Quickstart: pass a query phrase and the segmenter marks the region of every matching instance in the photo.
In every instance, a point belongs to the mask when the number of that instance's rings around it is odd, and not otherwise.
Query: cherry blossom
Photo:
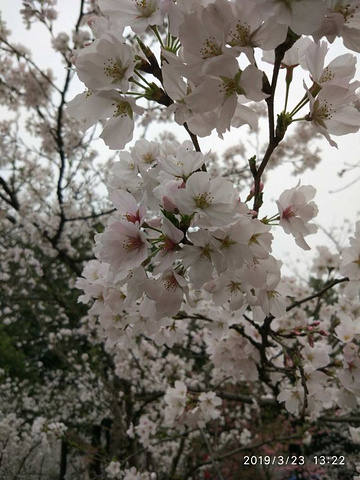
[[[328,47],[326,42],[323,41],[318,43],[312,42],[306,44],[306,51],[302,53],[301,61],[303,68],[309,70],[312,79],[320,86],[329,85],[336,85],[345,87],[348,87],[356,72],[356,60],[355,56],[349,53],[339,56],[334,59],[325,67],[325,57],[328,51]]]
[[[357,52],[360,52],[359,24],[360,10],[358,0],[326,0],[325,3],[327,9],[326,14],[323,18],[322,23],[318,30],[313,33],[315,40],[317,40],[325,35],[329,42],[333,42],[337,36],[342,37],[346,47]]]
[[[299,381],[294,386],[289,388],[283,389],[277,397],[280,402],[285,402],[285,406],[288,411],[295,414],[298,412],[303,400],[303,390]]]
[[[175,388],[169,388],[166,393],[164,399],[166,404],[165,413],[165,422],[171,425],[177,422],[180,424],[184,423],[189,425],[204,424],[211,420],[215,419],[219,417],[219,412],[217,408],[223,401],[213,392],[203,392],[196,398],[190,395],[185,384],[180,381],[175,381]]]
[[[315,203],[310,201],[315,195],[316,192],[313,186],[301,186],[299,182],[296,187],[284,191],[277,202],[280,216],[279,224],[284,229],[285,233],[293,235],[298,245],[305,250],[311,249],[303,237],[313,234],[317,231],[316,225],[308,223],[318,214],[318,209]]]
[[[176,179],[181,179],[185,182],[190,176],[190,175],[199,170],[206,161],[206,157],[200,152],[195,152],[182,147],[180,147],[176,153],[176,155],[159,156],[160,175],[162,171],[166,173],[170,176]]]
[[[340,316],[340,324],[336,327],[335,331],[337,338],[339,338],[342,342],[347,343],[352,341],[354,337],[355,329],[355,323],[352,318],[343,314],[343,315]]]
[[[352,280],[356,281],[360,280],[360,222],[357,222],[356,225],[355,237],[350,237],[350,247],[344,250],[342,254],[343,262],[340,268],[341,274],[348,276]]]
[[[138,169],[134,160],[130,152],[122,151],[120,154],[120,160],[114,163],[109,176],[108,187],[109,190],[116,189],[121,189],[130,192],[136,199],[140,199],[143,194],[143,180],[138,174]]]
[[[91,16],[88,20],[88,25],[91,29],[92,33],[96,39],[101,37],[102,35],[106,34],[110,31],[115,31],[119,34],[123,34],[124,28],[116,21],[112,18],[108,18],[101,16]]]
[[[205,230],[199,230],[188,234],[188,236],[192,244],[193,245],[186,245],[183,247],[180,255],[185,268],[189,268],[189,278],[195,288],[200,288],[203,284],[211,279],[214,266],[219,272],[222,268],[223,258],[221,254],[218,250],[211,237]]]
[[[184,413],[186,406],[187,399],[186,396],[187,392],[187,388],[185,384],[180,381],[176,381],[174,388],[169,388],[166,393],[164,399],[167,405],[165,412],[165,419],[166,423],[170,424],[174,423],[176,419]]]
[[[252,51],[255,47],[259,47],[265,50],[271,50],[282,43],[285,40],[287,32],[287,26],[277,24],[263,14],[264,10],[254,2],[246,0],[241,6],[235,2],[224,3],[221,13],[230,25],[227,42],[230,46],[241,52],[245,52],[250,60],[254,60]]]
[[[130,270],[140,266],[143,261],[147,259],[149,244],[144,233],[139,228],[139,226],[130,222],[116,221],[112,221],[109,225],[104,233],[97,235],[96,239],[97,243],[96,249],[98,257],[104,262],[110,264],[110,271],[119,279],[124,279]]]
[[[155,166],[159,155],[159,144],[155,142],[150,142],[145,139],[137,140],[131,150],[131,156],[134,160],[135,163],[140,170],[147,170]]]
[[[132,139],[134,127],[134,114],[141,114],[144,110],[136,104],[133,98],[124,96],[113,90],[101,91],[97,93],[85,92],[76,96],[68,105],[69,114],[81,121],[84,131],[93,125],[100,119],[107,120],[104,128],[100,136],[109,147],[113,149],[121,149]]]
[[[195,213],[194,225],[199,226],[223,226],[230,223],[235,219],[238,196],[236,191],[231,182],[221,178],[210,179],[206,172],[195,172],[188,178],[185,189],[179,189],[175,200],[180,212],[189,215]]]
[[[255,0],[261,7],[263,12],[266,13],[267,17],[272,17],[273,20],[281,25],[289,26],[295,33],[307,35],[314,33],[321,25],[325,15],[325,6],[321,0],[291,0],[285,3],[281,0]],[[311,15],[309,15],[309,11],[311,11]]]
[[[127,221],[136,224],[142,225],[144,218],[146,214],[146,195],[139,205],[135,199],[131,194],[124,190],[112,190],[109,194],[109,198],[114,205],[117,209],[120,214],[123,221]]]
[[[217,0],[206,7],[197,11],[198,12],[188,14],[179,28],[179,37],[186,51],[200,60],[204,60],[221,55],[226,52],[226,39],[228,26],[223,19],[220,12],[222,7],[225,2]]]
[[[201,113],[205,113],[219,108],[219,118],[217,128],[218,133],[221,134],[230,129],[231,122],[236,112],[238,117],[242,114],[243,118],[243,122],[253,126],[253,117],[244,106],[238,104],[238,94],[249,100],[259,101],[264,99],[267,95],[262,92],[262,73],[255,67],[250,65],[243,71],[240,70],[236,59],[230,56],[222,55],[207,62],[203,69],[206,77],[192,92],[187,98],[187,103],[194,112]]]
[[[187,104],[187,98],[191,91],[195,86],[189,79],[187,82],[179,76],[177,66],[181,69],[184,65],[177,56],[165,51],[163,53],[165,60],[163,67],[163,81],[166,92],[174,102],[169,108],[174,112],[174,119],[180,126],[186,122],[191,130],[195,134],[201,137],[208,136],[216,125],[217,117],[216,112],[194,113]]]
[[[215,305],[221,305],[228,303],[230,310],[237,310],[243,307],[245,299],[243,280],[243,270],[229,270],[210,281],[204,286],[205,290],[212,294],[212,297]]]
[[[122,478],[122,472],[120,468],[120,463],[116,461],[111,461],[107,467],[106,468],[106,472],[111,479]]]
[[[331,139],[330,134],[337,135],[345,135],[349,133],[353,133],[359,130],[359,125],[360,112],[350,103],[356,100],[353,93],[350,89],[335,85],[325,85],[315,99],[309,91],[308,93],[310,104],[310,112],[305,119],[310,121],[316,130],[324,136],[333,147],[338,145]],[[357,88],[357,83],[353,83],[353,88]]]
[[[202,415],[202,421],[206,422],[210,420],[218,418],[220,414],[219,410],[217,410],[217,407],[222,404],[222,399],[216,396],[215,392],[207,392],[200,394],[198,399],[200,403],[199,405]]]
[[[173,225],[166,217],[162,217],[162,231],[164,232],[164,236],[160,240],[160,241],[157,245],[159,251],[154,258],[153,261],[154,264],[158,264],[155,269],[153,273],[158,273],[166,270],[170,268],[173,264],[176,258],[177,258],[176,253],[179,244],[184,237],[184,233]]]
[[[245,258],[250,262],[253,258],[254,253],[250,245],[251,242],[254,242],[255,237],[254,232],[256,222],[246,217],[242,217],[230,226],[222,228],[213,232],[214,243],[220,251],[224,258],[225,265],[227,269],[238,268],[242,266]]]
[[[124,26],[130,26],[137,33],[141,33],[150,25],[161,25],[163,22],[163,15],[160,6],[160,0],[138,0],[134,1],[130,0],[123,0],[119,1],[109,0],[99,0],[99,6],[102,12],[106,15],[108,15],[117,20]]]
[[[178,313],[183,302],[186,300],[190,306],[193,306],[194,304],[189,294],[189,290],[188,283],[184,277],[171,268],[170,268],[161,273],[161,276],[151,281],[147,290],[147,295],[155,301],[156,314],[159,318],[167,316],[168,317],[172,317]]]
[[[77,53],[75,64],[77,73],[80,79],[90,91],[111,90],[117,87],[125,94],[129,86],[129,78],[133,75],[135,64],[135,60],[133,51],[130,46],[125,44],[125,38],[118,32],[109,31],[91,44]]]

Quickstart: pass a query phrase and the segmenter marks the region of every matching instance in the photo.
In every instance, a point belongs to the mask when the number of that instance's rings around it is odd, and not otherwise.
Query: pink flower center
[[[137,211],[135,215],[131,213],[128,212],[125,214],[126,220],[134,224],[137,222],[139,222],[140,224],[139,211]]]
[[[173,251],[175,249],[176,243],[173,242],[170,238],[166,237],[165,236],[164,242],[162,246],[162,249],[166,251]]]
[[[143,246],[143,242],[140,236],[136,237],[127,237],[129,238],[125,241],[124,242],[124,247],[127,252],[132,252],[139,249]]]
[[[167,277],[164,285],[166,290],[175,292],[179,286],[177,281],[174,275],[172,275]]]
[[[288,219],[294,216],[295,216],[296,211],[294,206],[289,206],[284,210],[282,214],[282,218],[287,220]]]
[[[232,294],[234,294],[238,292],[239,290],[241,293],[241,282],[237,282],[231,281],[227,286],[228,291]]]

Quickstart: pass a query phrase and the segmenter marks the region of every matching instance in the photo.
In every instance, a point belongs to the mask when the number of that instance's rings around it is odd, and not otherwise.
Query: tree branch
[[[332,281],[325,287],[321,290],[300,300],[295,302],[286,308],[287,312],[313,299],[320,297],[327,291],[335,286],[335,285],[349,281],[349,277],[345,277],[340,279],[335,279]]]

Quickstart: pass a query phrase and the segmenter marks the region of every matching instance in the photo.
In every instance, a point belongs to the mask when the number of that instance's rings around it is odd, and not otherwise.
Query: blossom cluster
[[[284,4],[270,0],[245,1],[240,6],[236,1],[218,0],[207,2],[197,1],[185,6],[178,2],[156,0],[139,2],[125,0],[114,5],[110,0],[100,0],[99,5],[105,17],[93,18],[89,22],[96,40],[74,54],[73,60],[80,80],[86,84],[87,91],[77,96],[69,105],[70,114],[83,122],[83,128],[87,129],[99,120],[106,120],[101,137],[111,149],[121,149],[132,139],[135,117],[145,111],[134,99],[144,97],[170,108],[175,114],[175,121],[180,125],[186,123],[193,134],[203,137],[209,135],[215,128],[220,138],[228,129],[246,124],[256,127],[257,115],[247,104],[264,100],[272,94],[264,81],[264,72],[259,68],[256,53],[263,52],[266,58],[281,45],[286,45],[281,64],[288,72],[287,80],[291,82],[293,68],[299,65],[310,74],[311,85],[304,82],[304,98],[286,116],[286,122],[290,123],[301,108],[309,104],[309,111],[303,116],[333,145],[337,145],[329,135],[344,135],[358,130],[360,115],[354,105],[359,81],[352,81],[355,74],[355,56],[347,53],[328,63],[324,60],[328,49],[327,42],[319,39],[326,37],[331,43],[337,35],[342,37],[347,47],[360,52],[357,26],[359,11],[358,1],[340,2],[303,0]],[[124,28],[130,26],[139,37],[149,26],[158,34],[157,27],[168,27],[167,41],[163,42],[160,37],[161,59],[159,64],[154,53],[139,40],[142,50],[137,52],[126,43]],[[149,72],[155,77],[150,83],[145,77]],[[310,20],[307,12],[310,7],[312,14]]]
[[[343,262],[340,270],[343,275],[349,278],[349,283],[347,286],[347,290],[351,297],[358,295],[360,284],[360,222],[357,222],[356,225],[355,236],[350,238],[350,247],[344,250],[343,255]]]
[[[285,314],[285,301],[281,294],[287,291],[281,282],[280,263],[271,254],[272,235],[267,221],[260,221],[240,198],[235,185],[221,177],[211,178],[208,172],[201,170],[207,158],[202,153],[194,151],[188,143],[180,145],[175,142],[160,144],[139,139],[129,153],[125,151],[113,168],[109,181],[109,197],[116,209],[109,219],[106,229],[96,236],[95,252],[100,262],[92,260],[84,270],[84,279],[79,279],[76,285],[86,293],[80,299],[87,303],[92,297],[96,301],[90,313],[100,313],[105,325],[114,317],[121,316],[116,325],[117,335],[131,329],[137,334],[146,333],[158,342],[170,340],[160,340],[168,329],[176,329],[174,319],[183,308],[188,311],[196,308],[196,292],[202,289],[210,295],[215,305],[224,310],[241,313],[249,306],[259,322],[269,315],[280,316]],[[308,200],[315,194],[312,187],[299,185],[280,196],[278,217],[286,233],[292,233],[298,243],[309,249],[303,237],[317,229],[310,221],[317,213],[316,205]]]
[[[201,393],[196,400],[187,394],[187,387],[183,382],[177,381],[174,388],[168,389],[165,398],[166,405],[165,416],[165,422],[171,425],[176,421],[180,424],[185,423],[190,426],[194,427],[215,419],[219,417],[221,413],[215,408],[222,404],[221,398],[217,397],[214,392]]]
[[[139,335],[171,348],[189,335],[188,318],[211,323],[204,331],[206,347],[214,366],[213,381],[257,381],[261,370],[269,367],[268,384],[282,385],[276,397],[292,413],[307,411],[316,417],[323,408],[352,407],[358,395],[358,347],[348,343],[359,334],[353,318],[336,311],[337,327],[302,315],[291,300],[297,295],[281,275],[281,262],[272,255],[273,228],[280,225],[304,251],[310,248],[305,238],[318,230],[313,220],[317,214],[314,187],[300,183],[282,193],[277,201],[277,211],[273,216],[261,218],[259,213],[263,200],[261,177],[272,154],[293,121],[307,121],[335,147],[332,135],[343,135],[360,130],[360,120],[356,91],[360,83],[354,79],[356,58],[348,52],[327,63],[328,43],[340,36],[349,49],[360,51],[358,30],[359,6],[357,1],[303,0],[284,2],[261,0],[239,2],[226,0],[186,2],[147,0],[141,2],[100,0],[99,5],[104,16],[89,20],[95,41],[74,53],[73,63],[87,90],[69,103],[68,111],[87,129],[100,120],[104,127],[100,136],[111,149],[123,149],[132,139],[136,117],[144,112],[144,98],[174,114],[175,121],[186,128],[193,142],[166,141],[161,144],[143,139],[121,153],[108,178],[109,199],[115,208],[103,232],[96,234],[95,259],[89,262],[76,286],[84,291],[79,301],[93,304],[88,315],[97,317],[109,351],[127,343],[134,345]],[[261,164],[251,157],[248,164],[255,181],[252,190],[244,196],[230,179],[210,174],[207,167],[207,155],[201,153],[197,137],[209,136],[214,130],[221,138],[226,131],[246,125],[256,129],[257,116],[251,102],[266,102],[268,106],[270,142]],[[164,419],[168,423],[202,423],[217,417],[218,398],[213,390],[197,398],[187,397],[187,385],[180,379],[173,389],[166,384]],[[331,346],[326,337],[329,330],[343,342],[343,366],[336,389],[324,369],[331,364]],[[358,291],[358,230],[340,270]],[[276,83],[280,67],[286,70],[286,100],[275,126],[273,111]],[[301,99],[292,109],[287,109],[294,68],[299,66],[306,72]],[[159,41],[159,58],[144,42],[152,32]],[[271,82],[260,67],[259,52],[264,61],[275,65]],[[133,30],[139,46],[131,46],[125,34],[127,26]],[[296,115],[305,108],[309,108],[300,118]]]
[[[109,479],[128,480],[156,480],[156,474],[154,473],[143,472],[139,473],[135,467],[129,469],[121,470],[119,462],[115,461],[111,461],[105,470]]]

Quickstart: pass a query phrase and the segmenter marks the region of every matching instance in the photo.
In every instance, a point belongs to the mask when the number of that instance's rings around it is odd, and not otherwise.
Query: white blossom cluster
[[[88,313],[98,319],[98,327],[110,350],[135,344],[139,335],[171,348],[189,336],[188,318],[204,321],[203,339],[214,367],[213,381],[256,382],[267,361],[279,372],[270,375],[270,381],[282,385],[277,397],[291,413],[306,412],[314,416],[337,405],[346,408],[355,407],[358,394],[358,347],[352,341],[359,333],[355,317],[339,311],[334,312],[339,322],[334,332],[343,345],[343,364],[336,387],[325,368],[334,363],[331,344],[326,339],[331,325],[308,317],[289,300],[297,297],[296,288],[281,278],[281,262],[272,255],[273,227],[278,224],[304,250],[311,249],[304,238],[318,230],[312,221],[317,214],[314,186],[299,184],[283,192],[277,201],[278,212],[270,218],[259,219],[262,184],[258,175],[293,121],[307,121],[335,147],[332,136],[357,132],[360,127],[360,112],[356,109],[358,81],[354,80],[356,58],[349,52],[329,62],[325,59],[331,43],[340,36],[348,48],[360,52],[358,23],[360,14],[358,2],[307,1],[281,2],[265,0],[239,2],[224,0],[187,2],[155,1],[140,2],[100,0],[99,6],[104,16],[89,20],[95,41],[74,53],[73,63],[87,90],[69,103],[69,112],[87,128],[102,119],[104,127],[101,137],[111,149],[122,149],[132,139],[135,117],[144,111],[137,99],[145,98],[171,110],[177,123],[186,127],[193,143],[137,141],[131,149],[122,151],[108,179],[109,198],[116,209],[103,232],[96,235],[95,260],[89,262],[76,286],[85,292],[79,300],[93,305]],[[205,137],[215,130],[221,138],[226,131],[246,124],[256,129],[257,117],[249,102],[273,102],[274,87],[258,65],[258,51],[264,60],[285,69],[288,89],[293,79],[292,70],[299,66],[304,70],[303,97],[291,111],[286,105],[270,135],[269,158],[266,153],[261,166],[249,160],[254,177],[254,187],[246,199],[232,182],[221,176],[211,176],[207,170],[207,156],[200,152],[197,136]],[[220,401],[214,392],[193,394],[181,379],[166,391],[165,424],[186,423],[192,427],[216,418]],[[344,254],[344,263],[339,270],[359,291],[357,236]],[[150,27],[160,42],[160,60],[144,43]],[[131,27],[140,45],[136,51],[123,36],[126,27]],[[295,382],[282,368],[283,363],[295,371]],[[264,335],[271,335],[273,344],[263,345]],[[304,107],[309,109],[301,118],[296,116]],[[255,198],[253,209],[246,203]],[[145,442],[151,433],[142,433]]]
[[[197,1],[184,4],[170,1],[152,1],[136,2],[125,0],[116,4],[109,0],[99,0],[99,7],[106,17],[92,19],[90,23],[95,39],[93,43],[75,53],[73,60],[80,79],[85,83],[88,90],[71,101],[68,109],[74,117],[82,121],[85,130],[100,119],[106,121],[101,137],[111,149],[121,149],[132,139],[135,117],[145,111],[133,100],[142,95],[137,87],[145,89],[144,96],[171,108],[175,114],[175,121],[181,125],[186,122],[192,133],[201,136],[208,136],[214,128],[220,136],[232,126],[237,128],[245,123],[255,128],[258,116],[245,104],[251,101],[260,102],[270,95],[263,89],[263,72],[258,68],[255,53],[262,50],[267,56],[286,40],[289,27],[293,33],[294,45],[282,59],[282,66],[288,69],[290,79],[293,70],[298,64],[310,74],[311,85],[304,84],[304,98],[288,115],[288,120],[293,118],[302,106],[308,103],[310,108],[305,118],[333,145],[337,145],[329,135],[342,135],[359,130],[359,113],[354,106],[359,81],[352,81],[355,74],[355,57],[348,52],[329,63],[325,61],[328,45],[324,37],[331,43],[339,35],[347,47],[358,52],[360,48],[358,36],[358,2],[307,0],[293,1],[287,4],[273,0],[246,1],[239,4],[235,1],[221,0],[207,2]],[[150,25],[154,30],[165,23],[169,28],[168,43],[161,42],[161,76],[157,70],[154,77],[161,82],[148,82],[141,72],[142,67],[160,67],[153,53],[147,58],[139,58],[122,37],[125,26],[130,26],[137,35],[141,35]],[[246,68],[240,68],[238,58],[248,63]],[[311,18],[307,13],[310,8],[312,13]],[[142,55],[149,51],[144,48]]]

